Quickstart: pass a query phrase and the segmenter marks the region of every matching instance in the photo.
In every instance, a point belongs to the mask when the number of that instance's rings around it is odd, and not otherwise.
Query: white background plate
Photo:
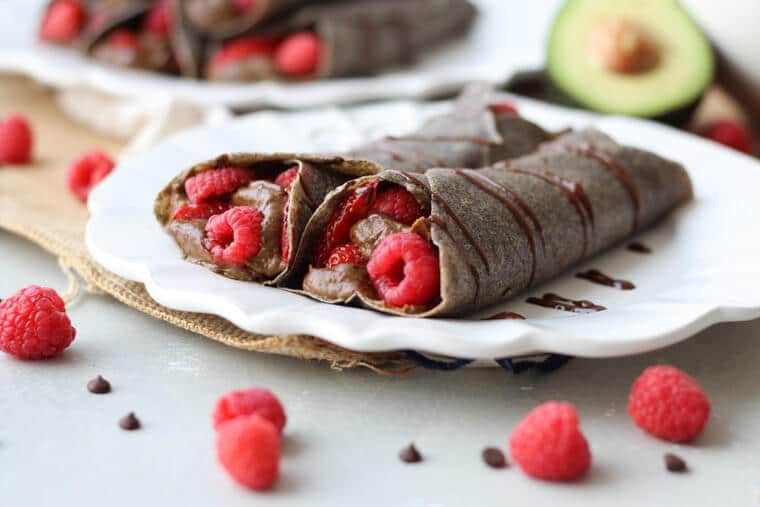
[[[424,97],[457,89],[467,82],[477,80],[497,85],[504,84],[515,72],[542,68],[544,59],[544,44],[549,26],[549,20],[560,4],[559,0],[543,0],[536,2],[517,2],[513,0],[475,0],[480,12],[473,30],[468,37],[427,55],[415,66],[394,70],[371,78],[337,79],[297,84],[266,82],[250,84],[216,84],[107,67],[86,59],[73,51],[36,43],[37,26],[44,0],[0,0],[0,6],[7,15],[0,16],[0,71],[4,70],[25,73],[45,83],[60,87],[85,86],[114,95],[134,97],[150,97],[166,95],[204,105],[224,105],[240,107],[273,106],[287,108],[299,108],[389,98]]]
[[[630,354],[654,349],[679,341],[716,322],[760,318],[760,238],[756,232],[760,209],[760,163],[717,145],[661,125],[633,119],[597,116],[515,98],[524,116],[549,128],[596,126],[624,143],[633,144],[676,159],[686,165],[695,184],[696,200],[638,238],[655,250],[651,256],[632,253],[622,245],[533,291],[537,295],[549,291],[577,299],[590,299],[609,308],[593,315],[577,315],[525,304],[525,294],[500,308],[492,308],[463,320],[427,320],[393,317],[362,309],[327,305],[276,289],[230,280],[182,260],[174,241],[162,231],[152,214],[153,197],[175,174],[194,163],[230,151],[307,151],[341,150],[386,133],[399,134],[415,128],[423,116],[446,107],[394,102],[344,111],[333,109],[303,113],[260,113],[234,121],[222,127],[195,129],[175,136],[141,158],[126,161],[91,195],[87,242],[94,259],[121,276],[141,282],[158,302],[173,309],[217,314],[248,331],[266,334],[311,334],[360,352],[412,349],[466,358],[498,358],[536,352],[552,352],[594,357]],[[620,291],[573,278],[573,274],[590,266],[609,274],[635,282],[637,290]],[[475,319],[507,309],[528,316],[528,321],[479,321]]]

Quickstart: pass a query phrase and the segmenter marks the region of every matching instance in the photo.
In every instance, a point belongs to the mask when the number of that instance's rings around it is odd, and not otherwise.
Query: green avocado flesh
[[[712,49],[706,37],[676,0],[568,0],[555,18],[548,45],[548,72],[555,85],[573,100],[590,109],[606,113],[648,117],[659,116],[686,106],[697,100],[712,81],[715,63]],[[592,34],[602,21],[623,20],[643,29],[657,46],[657,61],[652,68],[636,73],[615,72],[607,68],[594,50]]]

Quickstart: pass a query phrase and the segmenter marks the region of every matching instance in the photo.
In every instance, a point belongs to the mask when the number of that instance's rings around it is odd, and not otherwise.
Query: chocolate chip
[[[100,375],[97,376],[97,377],[91,380],[87,383],[87,387],[88,391],[94,394],[105,394],[111,392],[111,386],[109,382]]]
[[[413,443],[410,444],[399,452],[399,457],[402,461],[406,463],[417,463],[423,460],[422,456],[416,448]]]
[[[493,447],[488,447],[483,450],[481,455],[483,460],[489,467],[494,468],[503,468],[507,467],[507,463],[504,454],[500,449]]]
[[[132,411],[130,413],[123,417],[119,420],[119,424],[120,428],[125,429],[123,430],[131,431],[139,429],[141,426],[140,422]]]
[[[667,470],[671,472],[675,472],[679,473],[687,471],[687,465],[685,461],[677,455],[669,453],[664,454],[664,460]]]

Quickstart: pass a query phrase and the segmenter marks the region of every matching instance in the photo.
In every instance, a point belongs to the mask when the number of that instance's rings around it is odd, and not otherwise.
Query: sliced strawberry
[[[352,243],[346,243],[333,249],[328,258],[327,262],[327,266],[331,269],[339,265],[345,264],[362,265],[367,265],[367,260],[356,245]]]
[[[208,201],[210,202],[198,203],[187,203],[182,205],[175,210],[172,216],[175,220],[183,221],[187,221],[199,219],[208,219],[215,215],[223,213],[229,209],[230,205],[222,201]]]
[[[329,255],[335,247],[349,242],[351,227],[360,220],[367,217],[374,199],[376,191],[376,184],[371,184],[359,188],[350,195],[346,197],[327,224],[321,237],[318,241],[315,260],[318,267],[322,267],[326,265]]]

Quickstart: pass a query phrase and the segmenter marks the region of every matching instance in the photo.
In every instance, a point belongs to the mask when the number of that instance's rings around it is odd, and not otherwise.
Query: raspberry
[[[114,162],[108,155],[99,150],[94,150],[87,153],[75,161],[69,168],[67,174],[67,183],[70,190],[80,201],[87,202],[89,195],[93,188],[105,178],[114,169]]]
[[[406,225],[412,225],[422,214],[422,208],[412,194],[408,192],[405,188],[398,186],[394,186],[378,192],[375,203],[370,207],[370,214],[376,213],[384,215]]]
[[[493,113],[497,115],[504,114],[511,114],[515,115],[519,113],[515,105],[509,102],[504,101],[500,101],[489,104],[489,108]]]
[[[260,252],[263,215],[255,208],[244,206],[237,206],[219,215],[212,216],[207,223],[205,229],[207,235],[204,245],[211,254],[214,262],[220,265],[230,264],[240,266],[244,266],[249,259],[256,256]]]
[[[275,179],[275,183],[283,187],[286,191],[290,191],[298,175],[298,166],[294,166],[279,174]]]
[[[192,202],[197,203],[204,202],[216,197],[222,197],[232,193],[241,187],[249,183],[252,178],[248,170],[238,167],[227,167],[203,172],[187,179],[185,183],[185,189],[186,193]]]
[[[400,307],[407,305],[422,305],[430,303],[439,294],[440,284],[440,272],[437,254],[431,245],[419,235],[412,233],[396,233],[386,237],[373,252],[367,267],[368,274],[379,295],[389,306]]]
[[[257,415],[271,422],[281,433],[286,425],[286,415],[280,402],[270,390],[263,388],[253,388],[243,391],[239,390],[231,391],[217,401],[212,414],[213,424],[215,429],[225,422],[240,416]]]
[[[20,115],[12,115],[0,122],[0,163],[11,164],[26,164],[31,160],[33,145],[33,134],[30,126],[26,118]]]
[[[264,57],[271,58],[275,52],[276,43],[269,39],[257,37],[247,37],[237,39],[227,43],[214,54],[209,65],[213,68],[218,68],[253,57]]]
[[[84,8],[80,2],[76,0],[57,0],[50,5],[46,13],[43,21],[41,25],[39,35],[42,40],[59,43],[71,43],[77,38],[85,22],[86,13]]]
[[[168,36],[172,29],[173,25],[173,14],[168,0],[158,0],[148,12],[145,17],[143,23],[143,30],[158,35]]]
[[[356,190],[344,200],[327,223],[317,245],[315,261],[318,267],[325,266],[329,255],[335,247],[349,242],[351,227],[360,220],[368,216],[370,207],[375,195],[376,185],[370,184]]]
[[[106,44],[115,48],[135,50],[138,48],[139,42],[136,34],[126,29],[118,29],[109,34],[106,40]]]
[[[232,0],[232,3],[236,11],[241,14],[245,14],[249,12],[255,8],[258,4],[258,0]]]
[[[177,208],[172,215],[175,220],[184,221],[208,219],[215,215],[222,214],[230,208],[230,205],[221,201],[211,201],[203,203],[186,203]]]
[[[729,147],[748,154],[752,153],[752,137],[750,131],[744,126],[732,120],[722,120],[714,123],[706,127],[701,133],[705,137]]]
[[[279,472],[280,446],[280,434],[273,423],[257,415],[248,415],[234,418],[219,425],[217,429],[216,449],[218,458],[221,464],[238,483],[253,490],[262,491],[269,489],[277,479]]]
[[[288,218],[289,210],[289,200],[285,205],[282,225],[281,230],[280,247],[281,245],[281,256],[284,262],[288,263],[290,257],[289,232],[288,228],[289,222]]]
[[[685,373],[671,366],[655,366],[646,369],[634,382],[628,399],[628,413],[637,425],[647,432],[659,438],[675,442],[689,442],[698,436],[703,430],[707,422],[711,408],[709,400],[697,381]]]
[[[581,478],[590,467],[591,457],[587,441],[579,429],[579,420],[574,406],[569,403],[550,401],[535,408],[523,419],[509,437],[509,446],[512,457],[526,474],[538,479],[553,481],[573,481]]]
[[[341,245],[332,250],[327,261],[327,267],[332,268],[343,264],[366,265],[367,261],[357,246],[352,243],[346,243],[348,244]]]
[[[319,37],[315,34],[311,32],[298,32],[286,38],[279,46],[276,51],[275,58],[275,63],[278,69],[285,74],[296,77],[307,77],[313,75],[318,69],[322,55],[322,43]]]
[[[56,355],[69,346],[77,334],[66,313],[64,302],[53,289],[31,286],[22,290],[0,303],[0,350],[22,359],[42,359]]]

